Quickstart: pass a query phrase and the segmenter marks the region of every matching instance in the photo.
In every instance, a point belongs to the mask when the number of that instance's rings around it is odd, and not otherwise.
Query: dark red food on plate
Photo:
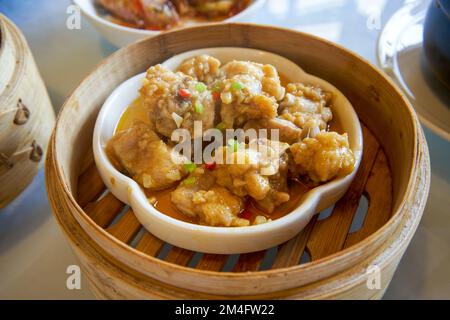
[[[116,18],[123,20],[123,22],[128,23],[139,28],[160,29],[166,29],[179,23],[180,18],[172,2],[165,0],[97,0],[97,3],[105,9]]]
[[[225,19],[238,13],[245,9],[251,4],[252,0],[96,0],[97,5],[111,15],[111,20],[116,23],[127,26],[136,28],[152,30],[166,30],[177,26],[190,19],[211,20],[218,20]]]

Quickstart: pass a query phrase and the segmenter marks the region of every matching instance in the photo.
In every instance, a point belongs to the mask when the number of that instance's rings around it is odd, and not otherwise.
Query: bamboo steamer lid
[[[24,36],[16,26],[4,16],[0,14],[0,147],[0,208],[4,207],[23,191],[33,179],[42,164],[49,137],[55,122],[54,112],[46,89]]]

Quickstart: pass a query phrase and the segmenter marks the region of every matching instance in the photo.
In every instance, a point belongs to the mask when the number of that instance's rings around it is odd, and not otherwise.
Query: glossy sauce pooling
[[[145,193],[148,199],[155,199],[154,207],[159,211],[173,218],[183,221],[193,223],[197,223],[197,221],[182,213],[173,205],[170,199],[170,193],[176,188],[175,187],[167,189],[160,191],[152,191],[144,190]]]
[[[272,214],[268,214],[264,212],[257,208],[255,202],[251,201],[250,202],[246,209],[253,213],[250,220],[252,224],[254,220],[257,216],[264,216],[269,219],[275,220],[280,218],[292,212],[299,204],[304,194],[308,192],[311,188],[297,181],[292,180],[288,182],[289,184],[289,188],[290,200],[278,206]]]
[[[143,122],[147,124],[151,124],[150,123],[148,112],[145,107],[142,101],[142,97],[138,97],[123,113],[119,121],[115,130],[115,133],[124,130],[128,129],[132,127],[134,122],[139,121]]]
[[[248,201],[245,210],[251,212],[250,222],[252,223],[257,216],[264,216],[269,219],[276,220],[292,212],[298,205],[303,195],[311,189],[311,188],[297,181],[289,181],[289,188],[290,200],[276,208],[276,210],[271,214],[267,214],[260,210],[253,201]],[[170,194],[176,187],[160,191],[144,191],[148,199],[153,199],[157,201],[153,204],[157,210],[173,218],[186,222],[198,224],[198,221],[189,217],[178,210],[172,203],[170,199]]]

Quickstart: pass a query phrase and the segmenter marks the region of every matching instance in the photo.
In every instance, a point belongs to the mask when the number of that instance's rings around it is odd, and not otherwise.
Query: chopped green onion
[[[230,139],[229,141],[228,139],[228,144],[232,149],[235,153],[236,152],[238,151],[239,143],[234,139]]]
[[[190,177],[186,178],[183,182],[184,185],[191,185],[195,184],[197,180],[196,177]]]
[[[199,101],[195,102],[194,109],[196,113],[201,114],[203,113],[204,109],[203,105],[199,102],[197,102]]]
[[[238,82],[233,82],[231,86],[232,89],[238,91],[243,89],[244,87],[244,85]]]
[[[222,131],[226,129],[226,127],[225,123],[222,122],[216,125],[216,129],[220,130]]]
[[[200,93],[202,93],[206,91],[207,90],[207,86],[203,83],[202,82],[198,82],[195,86],[196,91]]]
[[[218,82],[216,82],[213,86],[212,90],[217,92],[221,90],[222,84],[219,80]]]
[[[186,163],[185,165],[184,163],[184,168],[187,172],[192,173],[197,168],[196,164],[192,163]]]

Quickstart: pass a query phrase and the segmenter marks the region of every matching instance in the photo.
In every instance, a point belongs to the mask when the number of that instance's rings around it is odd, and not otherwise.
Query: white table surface
[[[83,278],[81,290],[67,290],[66,285],[66,267],[78,263],[51,214],[45,191],[44,175],[41,171],[27,190],[8,207],[0,211],[0,299],[88,299],[94,298]],[[67,0],[0,0],[0,11],[14,21],[22,30],[27,38],[50,94],[55,109],[59,110],[65,99],[85,76],[104,58],[117,49],[109,44],[83,19],[81,30],[67,30],[65,22],[67,17],[66,10],[71,3]],[[432,173],[431,191],[423,219],[385,295],[386,299],[418,298],[422,299],[437,298],[450,298],[450,174],[449,163],[450,158],[449,143],[425,129],[431,155]],[[284,26],[313,33],[343,45],[375,63],[376,40],[382,26],[392,14],[408,0],[268,0],[263,12],[249,21]],[[377,25],[377,12],[381,13],[381,24]]]

